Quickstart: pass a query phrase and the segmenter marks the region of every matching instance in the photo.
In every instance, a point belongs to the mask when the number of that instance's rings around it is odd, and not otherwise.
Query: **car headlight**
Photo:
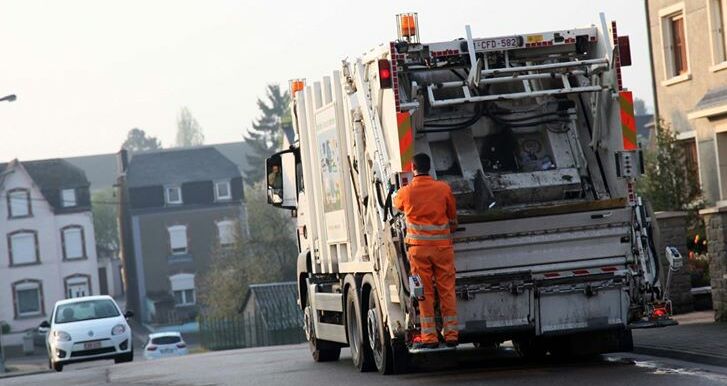
[[[112,335],[118,335],[122,334],[126,331],[126,327],[122,324],[117,324],[119,325],[114,326],[111,331]]]
[[[66,332],[58,330],[54,330],[56,331],[53,331],[53,336],[56,341],[71,341],[71,335]]]

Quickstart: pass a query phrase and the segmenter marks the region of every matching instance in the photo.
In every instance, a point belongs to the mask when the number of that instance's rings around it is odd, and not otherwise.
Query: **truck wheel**
[[[528,360],[534,360],[541,359],[546,356],[547,350],[542,340],[535,337],[526,337],[526,338],[513,339],[513,344],[516,352],[522,357]]]
[[[368,334],[364,334],[363,325],[363,319],[361,315],[361,305],[356,287],[352,285],[348,288],[346,300],[346,324],[347,332],[352,359],[354,366],[363,372],[373,370],[375,366],[369,342]]]
[[[57,363],[59,362],[52,361],[51,364],[52,368],[57,372],[62,372],[64,365],[61,363]]]
[[[310,305],[309,300],[307,300],[304,312],[304,326],[309,345],[309,349],[315,362],[322,362],[337,361],[340,356],[340,347],[334,343],[325,341],[318,341],[315,334],[315,330],[312,317],[312,308]]]
[[[389,333],[384,324],[380,304],[374,288],[369,291],[369,296],[367,318],[367,323],[368,337],[373,355],[374,362],[379,372],[386,375],[393,374],[401,374],[407,372],[409,357],[408,351],[403,344],[397,344],[390,339]]]

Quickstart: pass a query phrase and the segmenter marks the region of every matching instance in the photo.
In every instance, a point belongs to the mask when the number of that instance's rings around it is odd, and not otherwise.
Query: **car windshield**
[[[180,342],[181,338],[178,336],[159,336],[161,337],[156,337],[151,340],[151,343],[156,345],[160,345],[175,344]]]
[[[106,318],[119,316],[120,314],[116,306],[111,300],[103,299],[99,300],[92,300],[63,304],[57,307],[55,315],[55,322],[56,324]]]

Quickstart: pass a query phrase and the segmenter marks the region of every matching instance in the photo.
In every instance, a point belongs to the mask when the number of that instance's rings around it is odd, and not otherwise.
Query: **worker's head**
[[[416,174],[428,174],[431,166],[431,162],[430,158],[427,154],[423,153],[419,153],[413,156],[413,167]]]
[[[272,167],[272,172],[277,173],[279,172],[279,165],[275,164],[273,164]]]

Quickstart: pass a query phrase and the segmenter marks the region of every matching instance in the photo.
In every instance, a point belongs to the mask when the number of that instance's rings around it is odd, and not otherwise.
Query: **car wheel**
[[[61,363],[51,361],[51,367],[57,372],[61,372],[63,369],[63,364]]]
[[[133,356],[134,358],[133,346],[130,351],[127,353],[121,354],[119,355],[114,359],[116,364],[121,363],[133,362]]]

